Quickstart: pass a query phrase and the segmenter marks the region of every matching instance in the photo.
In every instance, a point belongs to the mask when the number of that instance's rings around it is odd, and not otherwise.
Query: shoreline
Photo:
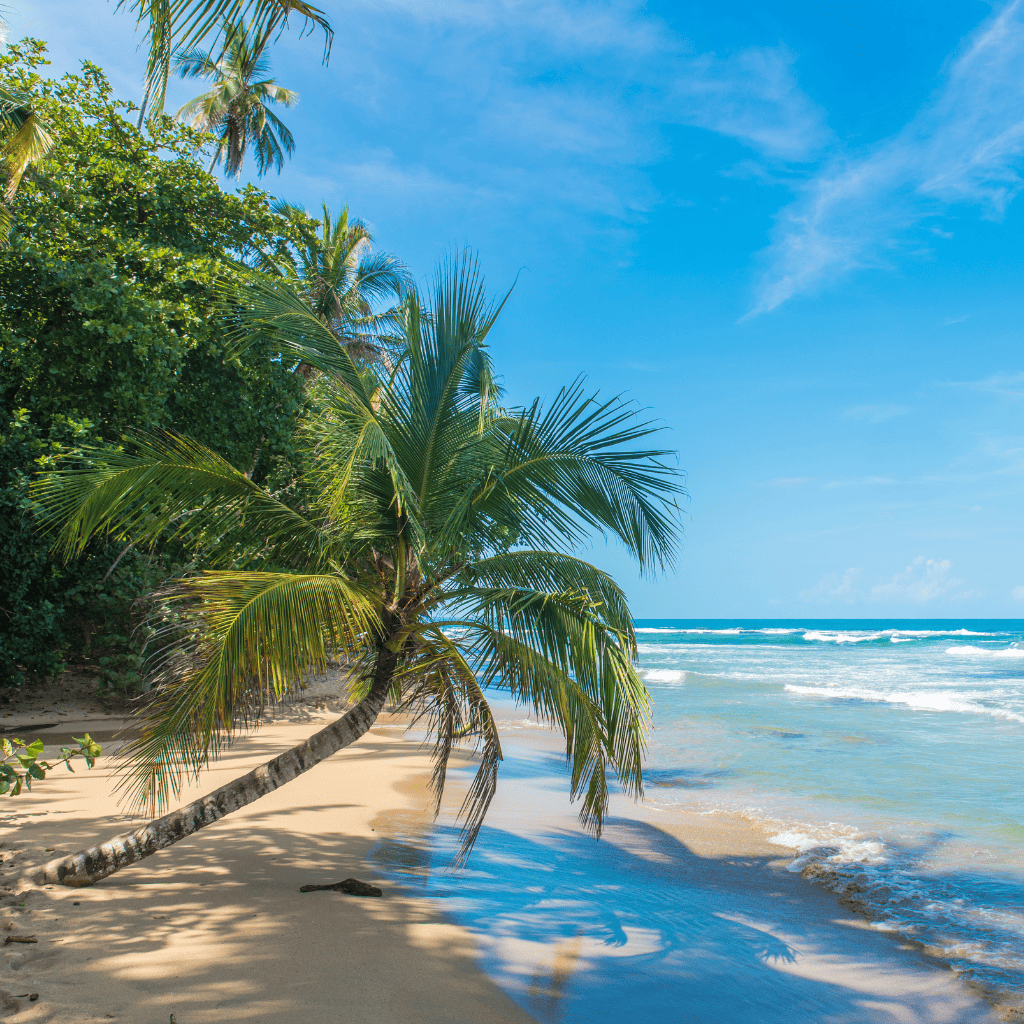
[[[558,778],[547,774],[557,738],[541,729],[506,734],[507,768],[471,869],[459,877],[431,867],[433,824],[426,791],[430,752],[403,734],[404,722],[385,716],[370,734],[287,786],[172,848],[87,889],[32,887],[21,898],[0,898],[4,928],[22,934],[30,924],[38,944],[6,946],[0,999],[19,1002],[18,1020],[54,1022],[123,1019],[165,1021],[172,1012],[180,1024],[226,1021],[292,1022],[345,1005],[345,1020],[491,1022],[498,1024],[554,1020],[608,973],[612,949],[616,971],[635,960],[638,982],[680,967],[672,958],[688,943],[691,975],[695,935],[707,977],[696,977],[714,1024],[743,1020],[723,1004],[722,976],[755,999],[767,983],[773,1000],[808,996],[823,1002],[821,1021],[1012,1021],[1024,1019],[1005,1006],[989,1012],[972,988],[911,945],[873,930],[865,918],[842,909],[840,896],[786,869],[793,856],[740,815],[670,812],[617,799],[602,843],[581,835]],[[691,934],[680,930],[668,959],[660,962],[654,932],[676,928],[658,907],[640,927],[625,925],[625,942],[610,947],[582,917],[565,936],[539,933],[531,942],[510,933],[502,910],[479,919],[458,906],[473,902],[475,877],[505,856],[515,858],[517,841],[560,859],[563,846],[592,860],[617,884],[625,874],[651,888],[707,902]],[[0,868],[7,883],[27,866],[126,830],[109,793],[109,763],[106,754],[92,771],[53,774],[30,795],[8,800]],[[306,701],[280,708],[259,732],[231,748],[181,801],[211,790],[223,775],[241,774],[340,711],[340,701],[316,687]],[[900,1005],[902,1016],[824,1016],[832,988],[858,994],[852,1003]],[[384,888],[384,900],[358,899],[335,893],[297,893],[302,884],[326,884],[352,876]],[[443,833],[464,772],[453,763],[453,787],[439,825]],[[532,777],[522,766],[539,757],[543,770]],[[88,722],[112,728],[112,719],[94,716]],[[614,900],[603,909],[627,919]],[[520,914],[532,912],[528,901],[515,905]],[[399,984],[381,988],[382,974]],[[772,902],[789,907],[783,919]]]

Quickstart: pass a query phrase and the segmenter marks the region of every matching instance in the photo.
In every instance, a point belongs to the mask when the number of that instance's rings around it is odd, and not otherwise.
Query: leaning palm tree
[[[228,177],[237,177],[249,146],[253,148],[260,177],[272,166],[281,171],[285,155],[294,152],[294,140],[289,130],[267,107],[274,102],[290,108],[299,100],[298,94],[277,85],[269,75],[269,62],[263,54],[269,39],[266,32],[258,32],[241,21],[225,25],[223,49],[219,56],[196,47],[178,53],[174,58],[175,69],[182,78],[205,78],[213,81],[213,87],[178,110],[178,117],[214,135],[216,141],[210,171],[222,161]]]
[[[322,218],[313,222],[304,209],[279,200],[273,209],[290,221],[299,241],[281,257],[257,253],[253,263],[259,270],[281,276],[290,283],[299,297],[341,343],[349,346],[355,356],[362,359],[380,359],[386,350],[402,345],[403,313],[401,298],[412,286],[412,277],[405,265],[393,255],[372,250],[373,237],[364,221],[350,217],[347,206],[335,218],[325,203],[322,207]],[[377,311],[381,302],[392,302],[388,309]]]
[[[248,21],[255,35],[268,38],[285,26],[291,13],[303,19],[303,29],[323,29],[325,37],[324,60],[328,58],[333,38],[333,30],[325,12],[304,0],[118,0],[117,7],[127,6],[137,16],[137,25],[145,25],[149,44],[145,94],[139,120],[140,128],[149,107],[150,113],[162,114],[173,55],[176,51],[194,49],[213,37],[211,52],[222,53],[222,27]]]
[[[52,134],[28,95],[5,86],[0,86],[0,173],[6,179],[0,201],[0,250],[8,247],[12,216],[10,205],[27,170],[44,158],[54,145]]]
[[[150,544],[169,530],[204,553],[206,570],[175,582],[156,597],[176,621],[155,662],[157,691],[122,759],[121,786],[138,807],[161,808],[187,777],[195,778],[226,741],[336,656],[348,661],[353,708],[308,740],[202,799],[120,837],[41,867],[33,877],[66,884],[88,884],[166,846],[285,784],[368,731],[388,699],[426,722],[435,741],[434,797],[440,802],[449,754],[459,743],[476,742],[481,761],[462,808],[464,854],[477,834],[495,788],[502,751],[487,691],[503,689],[565,734],[572,798],[581,798],[581,820],[598,832],[608,804],[610,770],[634,797],[642,792],[641,762],[649,713],[648,696],[635,668],[636,641],[624,594],[608,575],[573,554],[599,530],[616,536],[645,570],[656,570],[673,559],[679,479],[660,450],[635,445],[655,430],[620,401],[586,396],[579,382],[562,390],[548,407],[502,408],[485,342],[500,307],[488,305],[474,263],[462,257],[446,267],[434,287],[429,318],[415,294],[406,299],[406,355],[396,368],[360,364],[312,312],[273,279],[255,277],[240,297],[234,323],[248,338],[269,335],[289,355],[318,367],[319,415],[304,429],[313,465],[308,482],[316,498],[308,508],[295,509],[193,440],[171,435],[139,437],[90,468],[56,472],[37,485],[34,494],[60,529],[59,550],[74,554],[99,532]]]

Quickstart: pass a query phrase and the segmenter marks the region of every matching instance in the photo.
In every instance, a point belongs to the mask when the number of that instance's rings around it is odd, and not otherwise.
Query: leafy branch
[[[90,769],[94,766],[95,758],[102,753],[102,749],[87,732],[83,738],[72,737],[78,747],[62,747],[61,756],[52,762],[38,760],[44,749],[44,740],[38,739],[29,743],[17,738],[12,739],[0,738],[0,750],[3,756],[0,762],[0,795],[18,796],[24,787],[31,792],[32,780],[43,780],[48,772],[64,762],[70,772],[75,771],[71,761],[77,757],[82,756]]]

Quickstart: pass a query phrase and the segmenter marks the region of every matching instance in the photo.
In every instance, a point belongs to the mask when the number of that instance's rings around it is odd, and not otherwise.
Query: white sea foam
[[[986,705],[964,698],[963,694],[928,690],[882,692],[864,687],[850,686],[820,687],[791,684],[786,684],[784,688],[787,692],[840,699],[852,699],[901,705],[920,710],[945,711],[967,714],[983,714],[1007,720],[1024,723],[1024,716],[1011,710]]]
[[[684,682],[686,675],[686,671],[663,669],[640,669],[642,677],[652,682],[669,683]]]
[[[768,840],[798,853],[787,869],[804,874],[848,898],[871,917],[873,929],[899,933],[943,947],[945,954],[978,977],[1006,991],[1014,990],[1024,963],[1024,918],[1011,907],[986,906],[984,890],[969,894],[941,876],[922,875],[913,857],[844,825],[828,824],[787,823],[761,819],[763,826],[782,828]]]
[[[807,630],[802,638],[808,641],[840,644],[859,643],[881,639],[887,637],[893,640],[922,639],[932,637],[977,636],[994,636],[999,634],[969,631],[965,629],[953,630],[919,630],[889,629],[876,631],[862,630]]]
[[[1004,648],[986,648],[970,645],[949,647],[945,653],[963,657],[977,657],[1013,659],[1024,658],[1024,647],[1012,646]]]
[[[825,631],[808,630],[803,636],[803,640],[838,644],[853,643],[858,643],[879,638],[885,634],[879,632],[873,633],[859,632]]]
[[[884,844],[878,840],[866,839],[854,830],[830,825],[824,828],[807,825],[802,825],[769,837],[769,842],[796,850],[801,855],[788,866],[788,870],[798,872],[815,856],[830,863],[841,864],[859,863],[877,865],[886,863],[889,858]]]

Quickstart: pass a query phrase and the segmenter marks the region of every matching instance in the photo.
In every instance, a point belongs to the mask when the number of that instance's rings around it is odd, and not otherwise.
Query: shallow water
[[[856,883],[859,898],[878,924],[941,949],[960,967],[988,983],[1024,990],[1024,642],[1024,623],[1013,621],[840,621],[637,622],[642,671],[656,703],[655,728],[649,753],[650,798],[657,803],[739,810],[769,827],[780,843],[800,850],[794,870],[812,866],[831,875],[838,888]]]
[[[763,827],[793,871],[805,871],[857,900],[877,930],[903,933],[942,953],[958,969],[992,990],[1024,994],[1024,764],[1024,623],[1020,622],[846,622],[639,622],[640,666],[656,705],[645,773],[648,805],[658,811],[739,812]],[[510,757],[501,768],[499,798],[465,872],[455,877],[442,871],[454,847],[454,831],[442,825],[424,845],[417,874],[449,914],[481,936],[487,971],[540,1020],[575,1022],[629,1019],[639,1021],[890,1021],[850,995],[850,984],[800,976],[795,940],[833,944],[837,935],[810,935],[797,907],[768,900],[755,921],[741,918],[722,887],[703,883],[712,868],[650,826],[650,812],[620,821],[618,837],[598,845],[572,829],[564,766],[551,741],[523,711],[498,696],[494,704]],[[981,1020],[979,1008],[943,1017],[923,989],[900,1002],[907,1020]],[[631,805],[619,802],[618,814],[631,815]],[[635,855],[644,843],[655,857]],[[381,864],[401,874],[388,855]]]

